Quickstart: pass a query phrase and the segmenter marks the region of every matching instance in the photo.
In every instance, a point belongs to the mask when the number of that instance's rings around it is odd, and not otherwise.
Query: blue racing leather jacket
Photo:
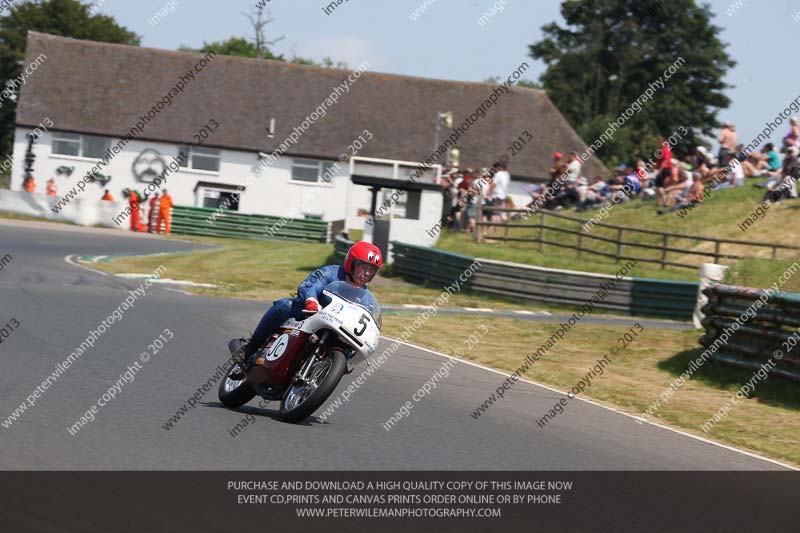
[[[319,298],[324,288],[330,283],[337,281],[346,281],[347,279],[343,265],[326,265],[312,272],[298,287],[297,291],[296,302],[302,307],[307,298]]]

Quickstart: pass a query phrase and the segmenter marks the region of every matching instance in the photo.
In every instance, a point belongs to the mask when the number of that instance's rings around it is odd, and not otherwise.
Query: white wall
[[[312,184],[291,180],[291,157],[281,157],[255,177],[259,161],[257,153],[221,149],[220,172],[182,169],[168,176],[162,188],[168,190],[177,206],[200,206],[202,201],[195,189],[198,182],[247,187],[239,202],[239,212],[297,218],[316,215],[326,221],[347,219],[347,229],[364,229],[366,219],[357,215],[359,209],[370,210],[371,193],[368,187],[355,185],[349,180],[349,165],[342,164],[330,183]],[[132,140],[99,172],[112,178],[106,187],[92,182],[69,205],[64,216],[69,220],[105,220],[105,214],[111,204],[99,202],[105,188],[109,189],[119,204],[113,208],[113,217],[124,211],[123,189],[130,188],[143,192],[147,184],[137,181],[132,172],[132,166],[139,153],[148,148],[158,151],[168,165],[178,154],[179,146],[175,144]],[[53,132],[49,130],[41,136],[34,146],[34,175],[40,197],[34,202],[29,194],[24,198],[36,204],[26,207],[26,214],[53,218],[54,213],[45,208],[44,195],[47,179],[54,178],[57,185],[59,196],[64,196],[99,161],[91,158],[67,156],[52,153]],[[391,239],[426,246],[434,244],[437,238],[426,235],[426,230],[440,221],[442,196],[440,191],[424,191],[421,200],[419,220],[393,218]],[[22,191],[24,157],[28,142],[26,137],[33,129],[17,128],[15,135],[11,189]],[[70,177],[57,176],[56,169],[63,165],[76,167]],[[80,207],[86,207],[86,214],[79,213]],[[378,205],[384,198],[379,194]],[[111,139],[112,146],[118,141]]]
[[[0,189],[0,212],[5,212],[54,220],[73,222],[80,225],[87,226],[99,225],[101,226],[122,229],[127,229],[130,225],[117,226],[112,219],[125,209],[125,202],[106,202],[95,199],[83,198],[77,198],[57,214],[51,211],[57,200],[43,194],[4,190]]]
[[[258,155],[254,153],[222,149],[219,172],[184,169],[170,174],[162,187],[168,190],[176,205],[200,206],[195,187],[199,181],[235,186],[244,185],[246,189],[239,202],[239,212],[279,216],[302,217],[306,215],[321,216],[324,221],[344,220],[349,178],[348,164],[343,164],[330,184],[310,184],[291,180],[291,157],[281,157],[270,167],[265,168],[258,177],[253,178],[258,167]],[[178,154],[179,146],[174,144],[132,140],[99,172],[112,177],[107,187],[94,183],[89,183],[79,197],[88,200],[100,200],[106,187],[110,189],[116,200],[123,200],[122,191],[127,188],[143,191],[147,184],[137,181],[132,174],[132,165],[137,156],[146,148],[156,149],[168,164]],[[99,160],[52,154],[53,131],[48,131],[34,144],[34,174],[38,192],[45,193],[47,179],[54,178],[61,196],[71,189]],[[24,157],[28,142],[26,136],[33,129],[17,128],[15,134],[11,190],[22,190]],[[369,209],[369,192],[357,192],[349,199],[358,207]],[[74,166],[75,170],[69,178],[58,176],[55,171],[61,165]],[[112,146],[118,141],[112,138]]]

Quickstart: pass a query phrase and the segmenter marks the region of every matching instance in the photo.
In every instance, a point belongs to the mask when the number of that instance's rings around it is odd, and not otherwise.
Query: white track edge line
[[[761,455],[718,442],[674,428],[646,420],[644,420],[639,417],[579,396],[573,397],[579,400],[611,411],[640,422],[658,427],[694,439],[746,455],[761,460],[775,464],[794,471],[800,471],[800,468],[795,467]],[[443,353],[386,336],[382,336],[386,339],[434,354],[446,358],[456,360],[462,363],[495,373],[509,378],[512,374],[457,357],[448,355]],[[567,394],[551,387],[528,379],[520,378],[519,381],[534,385],[563,395]]]
[[[75,254],[71,254],[64,257],[65,262],[74,266],[80,267],[105,276],[109,276],[109,274],[99,270],[97,270],[79,263],[71,258],[77,257]]]

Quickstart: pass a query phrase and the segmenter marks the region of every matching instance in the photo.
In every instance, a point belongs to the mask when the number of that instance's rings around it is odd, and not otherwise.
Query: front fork
[[[303,364],[295,379],[295,384],[302,384],[306,383],[311,370],[323,355],[327,339],[330,332],[326,330],[324,330],[315,341],[312,337],[311,341],[316,343],[313,351]]]

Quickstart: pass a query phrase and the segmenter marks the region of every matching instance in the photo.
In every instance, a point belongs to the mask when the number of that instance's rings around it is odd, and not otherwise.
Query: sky
[[[545,64],[530,58],[528,46],[542,38],[541,26],[553,21],[564,23],[559,13],[559,0],[346,0],[328,15],[322,10],[332,0],[268,0],[274,22],[267,26],[267,39],[284,38],[272,47],[273,52],[310,58],[319,61],[326,56],[345,61],[353,68],[366,59],[372,71],[463,81],[483,81],[492,76],[506,77],[525,60],[533,67],[524,76],[537,82]],[[722,28],[721,37],[737,66],[730,70],[725,80],[732,87],[725,92],[733,102],[729,108],[720,111],[718,119],[735,123],[742,142],[746,144],[762,130],[767,120],[771,120],[800,94],[800,69],[796,68],[797,37],[800,33],[800,0],[710,0],[714,24]],[[243,13],[252,11],[259,0],[97,0],[99,12],[113,16],[118,22],[142,37],[141,46],[175,50],[182,45],[198,47],[205,41],[219,41],[234,36],[251,36],[253,30]],[[478,21],[493,5],[503,9],[481,25]],[[771,136],[777,143],[788,130],[788,122]],[[416,21],[410,17],[414,11],[427,6]],[[167,15],[154,19],[160,10]]]

